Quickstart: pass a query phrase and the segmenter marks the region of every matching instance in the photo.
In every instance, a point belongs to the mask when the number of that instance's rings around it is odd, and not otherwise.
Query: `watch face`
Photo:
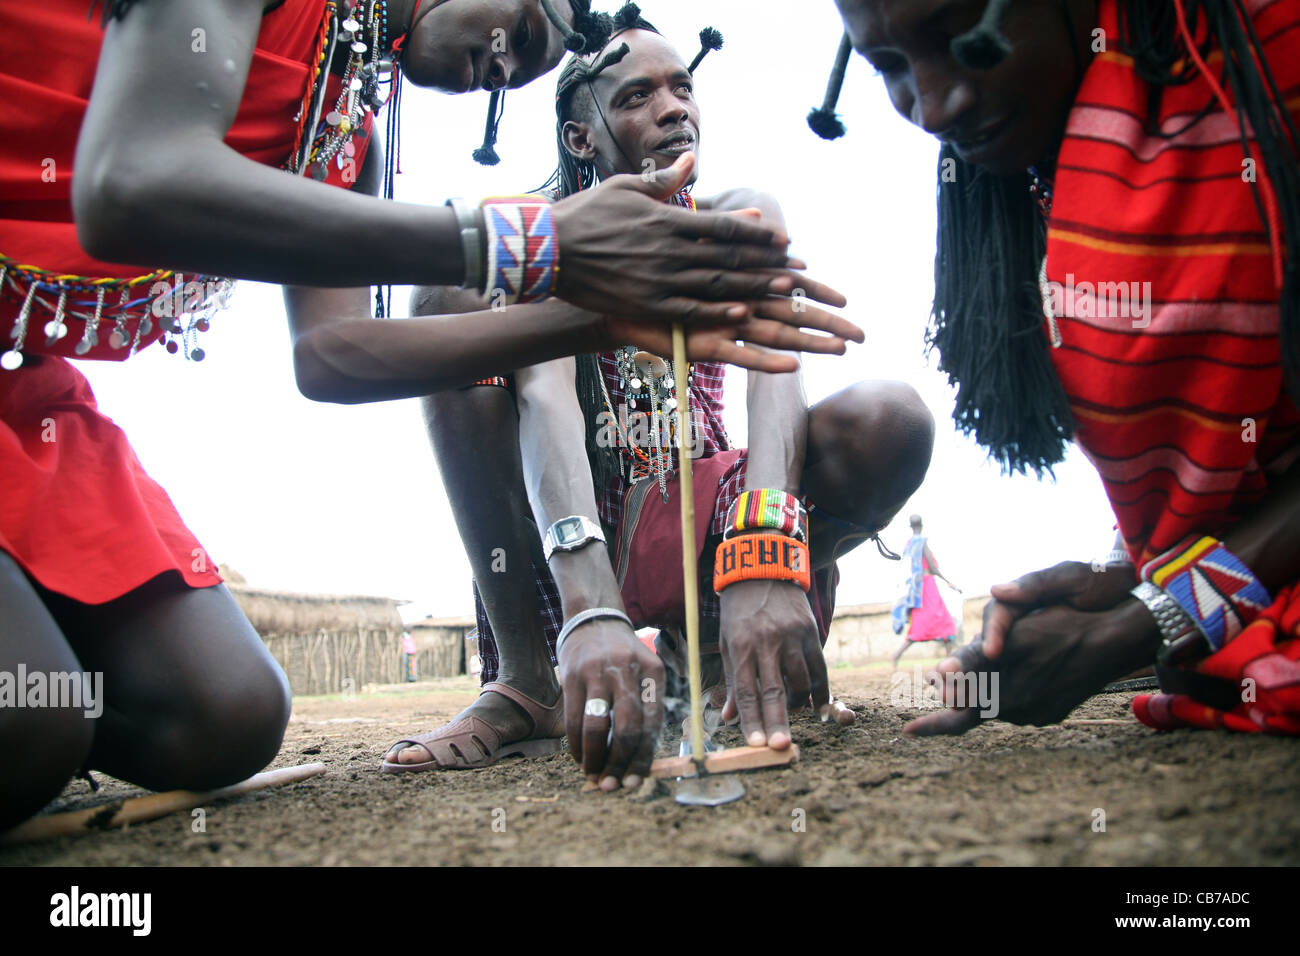
[[[558,522],[554,525],[556,545],[564,545],[574,543],[585,537],[580,519],[576,517],[571,517]]]

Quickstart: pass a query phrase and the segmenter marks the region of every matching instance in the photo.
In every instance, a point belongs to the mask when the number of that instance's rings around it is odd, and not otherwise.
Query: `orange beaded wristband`
[[[715,565],[714,588],[719,594],[728,586],[742,580],[761,579],[792,581],[806,591],[810,589],[810,559],[808,545],[784,534],[757,533],[737,536],[724,540],[715,551]]]

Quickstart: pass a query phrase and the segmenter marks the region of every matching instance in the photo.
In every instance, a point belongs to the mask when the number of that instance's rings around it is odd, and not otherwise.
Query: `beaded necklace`
[[[355,155],[354,137],[366,138],[369,134],[365,122],[368,114],[381,108],[388,99],[380,93],[381,73],[396,85],[396,62],[388,57],[389,50],[386,0],[368,0],[354,5],[347,2],[341,12],[334,0],[329,0],[317,47],[316,68],[311,88],[300,109],[298,131],[294,149],[283,168],[298,174],[304,169],[317,181],[326,180],[331,159],[341,171]],[[333,108],[321,116],[329,78],[329,67],[340,44],[348,44],[350,54]],[[310,128],[313,134],[309,142],[306,133]]]
[[[649,414],[648,450],[641,448],[629,435],[622,418],[615,409],[602,371],[599,378],[605,409],[617,432],[626,470],[626,479],[630,485],[654,476],[657,481],[663,502],[668,503],[667,482],[674,472],[672,451],[676,444],[678,416],[675,374],[672,361],[640,349],[633,344],[615,348],[614,355],[622,389],[626,395],[629,414]],[[692,195],[683,190],[670,201],[693,212],[697,207]],[[693,370],[688,366],[688,383],[693,382]]]

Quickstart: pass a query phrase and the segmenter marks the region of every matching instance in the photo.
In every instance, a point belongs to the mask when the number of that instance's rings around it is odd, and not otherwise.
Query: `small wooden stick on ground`
[[[719,774],[781,766],[796,762],[799,757],[799,747],[792,743],[787,750],[775,750],[766,746],[756,747],[748,746],[732,748],[706,753],[703,762],[705,772],[713,774]],[[689,777],[698,774],[698,766],[691,756],[659,758],[652,763],[651,776],[655,778],[666,778]]]
[[[34,818],[0,835],[0,846],[40,841],[99,830],[117,828],[157,818],[173,812],[191,809],[220,800],[271,787],[298,782],[323,773],[325,764],[317,762],[260,773],[238,784],[206,792],[178,790],[127,799],[83,810],[55,814]]]

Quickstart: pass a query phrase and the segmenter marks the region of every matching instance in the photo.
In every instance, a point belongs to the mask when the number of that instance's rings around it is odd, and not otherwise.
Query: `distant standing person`
[[[959,589],[940,572],[935,558],[922,532],[921,515],[913,514],[909,519],[912,535],[903,553],[903,560],[911,565],[907,591],[895,604],[892,615],[894,632],[901,634],[907,627],[907,636],[892,658],[895,669],[901,657],[912,643],[936,640],[943,643],[946,655],[956,643],[956,626],[939,593],[935,579],[940,578],[960,593]]]
[[[417,678],[416,661],[417,649],[415,641],[409,631],[404,631],[401,640],[401,646],[403,654],[403,674],[406,682],[415,682]]]

